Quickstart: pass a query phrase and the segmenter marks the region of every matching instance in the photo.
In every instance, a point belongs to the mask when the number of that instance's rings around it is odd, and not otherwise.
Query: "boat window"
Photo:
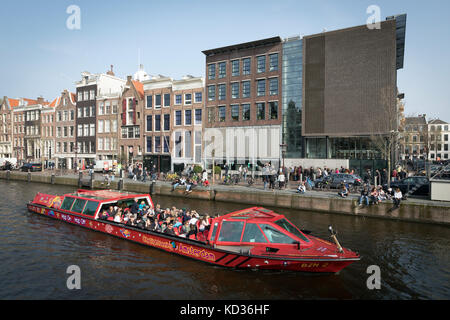
[[[83,209],[83,214],[86,215],[90,216],[94,216],[98,206],[98,202],[92,201],[88,201],[86,206],[84,210]]]
[[[267,243],[267,241],[264,237],[261,231],[257,225],[258,224],[251,223],[247,223],[245,229],[244,234],[242,240],[242,242],[255,243]]]
[[[223,221],[219,236],[218,241],[229,242],[240,242],[242,231],[244,226],[244,222],[242,221]]]
[[[86,200],[80,199],[76,199],[74,204],[71,210],[72,211],[77,213],[81,213],[86,203]]]
[[[302,233],[298,231],[298,229],[285,219],[282,219],[275,221],[275,225],[276,224],[288,232],[293,234],[301,239],[306,242],[309,242],[309,239],[305,237]]]
[[[72,205],[75,200],[75,198],[69,197],[65,197],[65,198],[62,204],[61,209],[66,210],[70,210],[70,209]]]
[[[217,229],[218,225],[217,221],[214,225],[212,233],[210,240],[210,241],[214,241],[215,239]]]
[[[270,243],[288,244],[292,244],[298,242],[281,232],[277,230],[273,227],[269,225],[265,224],[260,224],[261,228],[265,234]]]

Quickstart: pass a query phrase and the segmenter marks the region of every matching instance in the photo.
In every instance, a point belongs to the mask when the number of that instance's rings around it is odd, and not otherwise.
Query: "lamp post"
[[[282,157],[282,166],[284,170],[285,164],[285,157],[287,149],[287,145],[286,144],[282,144],[280,145]]]

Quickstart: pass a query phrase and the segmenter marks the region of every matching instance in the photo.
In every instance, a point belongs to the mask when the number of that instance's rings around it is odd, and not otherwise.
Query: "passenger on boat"
[[[127,226],[136,226],[136,219],[134,215],[130,215],[127,222],[126,223]]]
[[[99,219],[102,220],[107,220],[109,216],[106,210],[103,210],[99,216]]]
[[[200,221],[199,230],[199,232],[204,232],[209,230],[210,229],[210,225],[209,218],[210,218],[207,214],[206,216],[202,217]]]
[[[114,206],[111,206],[108,208],[107,215],[108,213],[108,217],[110,217],[114,218],[115,214]]]
[[[134,201],[132,205],[130,206],[130,210],[132,214],[136,214],[137,215],[139,211],[138,199],[134,199]]]
[[[165,234],[174,235],[176,235],[175,230],[174,232],[173,224],[170,223],[164,231]]]
[[[114,222],[119,223],[123,222],[122,221],[122,218],[121,211],[119,208],[119,211],[115,214],[114,218]]]

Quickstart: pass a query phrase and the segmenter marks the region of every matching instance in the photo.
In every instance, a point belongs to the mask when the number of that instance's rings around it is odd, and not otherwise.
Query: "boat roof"
[[[67,196],[72,196],[85,198],[95,200],[101,201],[110,200],[123,200],[137,198],[141,198],[149,195],[144,194],[138,194],[120,191],[110,190],[86,190],[80,189],[76,192],[64,195]]]
[[[223,216],[219,217],[219,219],[225,219],[229,220],[230,219],[243,220],[257,222],[270,222],[278,219],[285,216],[276,213],[271,210],[265,208],[259,207],[250,208],[227,214]]]

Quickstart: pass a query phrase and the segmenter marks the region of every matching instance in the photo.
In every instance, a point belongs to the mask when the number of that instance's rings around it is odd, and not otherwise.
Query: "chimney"
[[[113,71],[113,65],[109,66],[111,67],[110,71],[107,72],[108,75],[115,76],[114,72]]]
[[[132,77],[130,74],[128,77],[127,75],[127,83],[131,83]]]
[[[44,102],[44,98],[41,96],[37,98],[37,104],[43,104]]]

